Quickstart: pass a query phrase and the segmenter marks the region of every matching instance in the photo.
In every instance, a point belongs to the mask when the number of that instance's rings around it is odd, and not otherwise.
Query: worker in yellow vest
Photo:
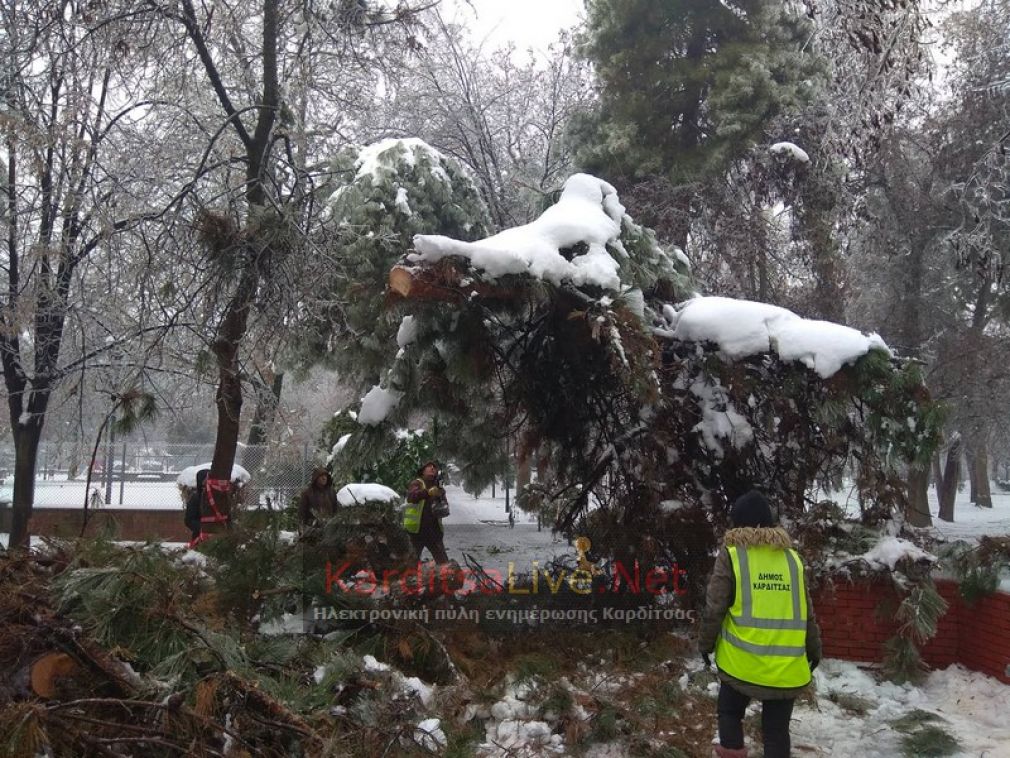
[[[448,515],[448,504],[445,497],[445,490],[440,485],[438,464],[434,461],[428,461],[418,469],[418,477],[409,484],[406,499],[407,503],[403,515],[403,528],[408,532],[414,551],[419,561],[423,550],[427,548],[437,564],[444,564],[449,562],[443,539],[442,518]]]
[[[719,742],[714,749],[716,758],[747,758],[742,725],[746,709],[752,698],[763,702],[761,719],[765,758],[789,758],[791,749],[789,726],[795,699],[809,683],[822,655],[821,643],[803,565],[786,531],[776,526],[768,500],[754,489],[736,500],[730,514],[732,527],[726,533],[707,588],[706,606],[699,633],[699,648],[707,667],[713,652],[721,684],[717,705]]]

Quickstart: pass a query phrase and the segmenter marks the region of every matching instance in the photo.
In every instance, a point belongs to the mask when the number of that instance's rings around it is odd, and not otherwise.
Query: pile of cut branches
[[[276,633],[236,613],[216,584],[214,560],[195,553],[175,554],[157,545],[124,547],[101,541],[55,544],[39,554],[0,554],[0,755],[31,758],[41,754],[64,756],[214,756],[381,755],[381,745],[408,743],[390,754],[422,754],[410,747],[421,704],[416,697],[405,697],[396,682],[382,682],[363,663],[361,648],[382,653],[387,637],[406,649],[411,640],[408,628],[365,628],[321,636]],[[273,581],[276,565],[262,566],[264,584]],[[236,552],[258,555],[245,544]]]

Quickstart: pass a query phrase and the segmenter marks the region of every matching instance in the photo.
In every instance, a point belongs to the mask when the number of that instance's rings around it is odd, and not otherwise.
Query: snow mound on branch
[[[397,492],[383,485],[375,483],[350,483],[341,488],[337,493],[337,497],[339,505],[348,506],[369,502],[383,502],[398,501],[402,498]]]
[[[212,463],[207,462],[188,467],[180,472],[176,479],[176,483],[180,486],[192,489],[197,486],[197,473],[202,470],[210,470]],[[240,465],[234,464],[232,470],[231,481],[237,484],[242,485],[246,484],[251,478],[249,472]]]
[[[419,324],[413,315],[408,315],[403,317],[397,333],[396,340],[399,348],[404,348],[415,341],[417,337],[419,329]]]
[[[745,417],[736,411],[725,390],[718,381],[713,384],[700,378],[692,384],[690,390],[699,400],[702,411],[702,419],[692,430],[700,433],[706,447],[721,458],[724,454],[724,448],[718,439],[724,439],[730,442],[734,448],[739,449],[751,443],[754,437],[753,430]]]
[[[451,180],[441,165],[447,160],[442,153],[421,139],[415,138],[388,138],[366,146],[359,153],[355,164],[356,172],[355,181],[370,176],[374,185],[377,181],[381,181],[386,174],[393,175],[397,173],[397,162],[402,160],[411,168],[416,166],[418,157],[422,155],[427,156],[432,167],[430,172],[433,177],[448,184]],[[406,204],[406,191],[403,191],[401,206],[401,195],[397,193],[397,207],[409,216],[409,208]]]
[[[892,536],[883,538],[870,550],[858,557],[875,568],[886,568],[893,571],[898,562],[906,558],[913,562],[923,560],[934,562],[938,559],[909,541]]]
[[[664,317],[672,329],[672,337],[682,341],[715,343],[728,359],[735,360],[762,353],[775,352],[782,361],[799,361],[823,378],[833,376],[844,365],[854,362],[872,349],[882,350],[891,355],[889,348],[877,334],[865,334],[855,329],[831,322],[804,319],[784,308],[767,304],[721,297],[697,297],[686,302],[679,311],[670,305],[664,309]]]
[[[808,154],[803,149],[791,142],[786,141],[776,143],[770,146],[769,150],[772,154],[791,157],[792,159],[802,163],[808,163],[810,159]]]
[[[404,393],[376,385],[368,392],[362,400],[361,408],[356,419],[360,425],[377,425],[383,422],[389,414],[399,403]]]
[[[341,436],[333,446],[331,450],[331,459],[340,453],[346,446],[352,435],[349,433]]]
[[[417,252],[408,256],[408,260],[434,262],[450,255],[465,258],[492,279],[509,274],[527,274],[557,285],[567,281],[577,286],[595,285],[607,290],[619,291],[621,284],[618,275],[619,263],[605,248],[610,242],[620,251],[619,238],[625,211],[613,186],[602,180],[586,174],[574,174],[566,181],[560,200],[530,224],[505,230],[488,238],[474,242],[465,242],[438,235],[416,235],[413,242]],[[568,260],[561,251],[580,244],[586,248]]]

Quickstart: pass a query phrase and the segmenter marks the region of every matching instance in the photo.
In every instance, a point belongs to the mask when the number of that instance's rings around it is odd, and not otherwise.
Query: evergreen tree
[[[326,186],[326,244],[335,261],[330,278],[319,283],[319,299],[307,304],[304,335],[298,347],[302,363],[326,362],[336,367],[344,378],[368,387],[378,381],[379,369],[387,364],[396,349],[396,336],[402,321],[382,296],[390,267],[410,248],[414,234],[443,234],[463,239],[476,239],[487,234],[488,214],[470,177],[453,161],[419,139],[387,139],[357,150],[345,150],[333,161],[333,175],[351,179]]]
[[[876,341],[847,328],[793,321],[792,315],[713,297],[711,324],[746,324],[759,331],[768,319],[783,318],[810,334],[811,343],[864,345],[834,371],[791,353],[794,338],[769,337],[764,347],[740,356],[708,333],[691,333],[677,304],[693,289],[684,257],[666,251],[625,213],[612,186],[591,176],[571,176],[558,202],[537,221],[473,244],[426,236],[415,239],[416,251],[394,273],[416,323],[382,382],[367,394],[358,417],[368,431],[357,436],[359,456],[419,411],[439,419],[438,453],[460,465],[467,482],[485,481],[502,468],[502,454],[510,440],[546,451],[550,470],[524,497],[524,507],[541,510],[561,530],[589,535],[599,550],[630,560],[649,548],[687,563],[706,559],[730,501],[757,484],[765,488],[785,516],[802,517],[812,483],[839,477],[846,461],[859,461],[857,481],[869,521],[905,509],[904,485],[896,474],[907,462],[925,460],[936,441],[938,413],[926,400],[917,368],[893,361]]]
[[[659,3],[648,0],[590,0],[583,52],[592,61],[600,81],[600,108],[592,119],[578,127],[582,145],[581,161],[587,168],[617,181],[619,186],[659,176],[680,192],[681,225],[673,238],[683,246],[693,194],[685,188],[720,173],[762,138],[762,129],[777,115],[805,101],[815,72],[814,58],[800,50],[809,28],[802,17],[787,10],[780,0],[675,0]]]

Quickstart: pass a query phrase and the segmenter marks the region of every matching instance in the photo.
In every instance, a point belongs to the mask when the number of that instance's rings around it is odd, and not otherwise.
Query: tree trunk
[[[932,521],[927,496],[929,472],[928,467],[913,467],[909,469],[907,484],[908,490],[908,507],[906,513],[906,518],[908,525],[916,527],[928,527],[932,525]]]
[[[838,247],[833,235],[833,230],[830,219],[817,217],[813,222],[810,236],[812,265],[815,282],[816,307],[820,316],[829,321],[842,322],[844,318],[844,299],[840,282],[840,267],[838,259]]]
[[[42,416],[30,418],[27,424],[21,425],[14,419],[15,457],[12,511],[9,547],[28,547],[30,539],[30,520],[32,513],[34,497],[36,468],[43,421]]]
[[[256,123],[252,135],[247,131],[228,93],[199,24],[192,0],[182,0],[182,20],[232,127],[245,148],[246,168],[245,198],[246,202],[245,234],[247,239],[241,252],[239,279],[216,332],[212,350],[217,360],[219,383],[215,399],[218,419],[213,459],[208,479],[230,482],[238,443],[242,398],[239,350],[248,328],[248,319],[261,279],[269,276],[272,253],[269,235],[275,230],[262,226],[254,229],[258,219],[269,206],[265,184],[273,129],[280,106],[277,52],[280,21],[279,0],[263,0],[262,44],[260,50],[263,75],[263,97],[258,98]],[[222,515],[230,515],[233,497],[229,489],[214,499]]]
[[[256,408],[247,439],[248,446],[261,446],[267,443],[269,432],[273,425],[282,392],[284,372],[274,374],[269,393],[263,392],[259,394]]]
[[[258,503],[260,498],[258,484],[267,455],[267,443],[270,431],[273,426],[282,390],[284,373],[274,374],[269,391],[262,389],[258,394],[257,403],[247,439],[248,448],[243,463],[252,476],[251,488],[247,494],[249,503]]]
[[[531,455],[527,452],[520,451],[517,466],[516,492],[517,498],[521,497],[531,480]]]
[[[758,284],[757,299],[761,302],[771,302],[771,292],[768,268],[768,257],[766,248],[763,248],[759,251],[757,264]],[[764,244],[767,245],[767,239]]]
[[[241,410],[243,402],[240,369],[238,357],[240,343],[245,334],[252,294],[243,285],[248,285],[244,278],[230,303],[214,346],[219,372],[219,383],[216,394],[217,426],[213,457],[209,479],[220,481],[231,481],[239,437]],[[215,495],[215,503],[222,515],[230,515],[232,507],[232,498],[230,491]],[[255,282],[251,286],[255,292]]]
[[[962,447],[960,437],[955,435],[950,444],[943,473],[942,484],[938,490],[939,504],[938,517],[945,521],[954,522],[954,507],[959,479],[961,449]]]
[[[940,456],[939,452],[935,452],[932,458],[932,477],[938,496],[942,487],[943,479]]]
[[[974,445],[969,445],[966,450],[967,466],[967,471],[969,482],[969,498],[971,503],[977,503],[978,493],[979,487],[977,479],[977,468],[975,464],[976,451]]]
[[[981,507],[992,508],[992,500],[988,466],[988,457],[985,443],[977,443],[970,449],[969,460],[969,470],[971,481],[971,501],[976,505]]]

